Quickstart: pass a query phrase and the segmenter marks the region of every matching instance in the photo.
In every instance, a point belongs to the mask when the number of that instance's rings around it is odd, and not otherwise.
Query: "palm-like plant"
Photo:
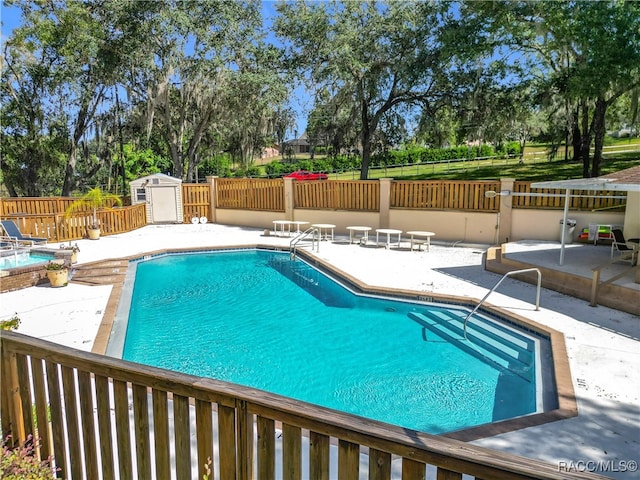
[[[89,209],[93,210],[92,223],[89,227],[91,229],[99,229],[99,226],[97,216],[97,211],[103,208],[110,209],[115,205],[122,205],[122,201],[119,196],[103,191],[100,187],[96,187],[90,190],[77,200],[72,203],[65,211],[66,216],[68,217],[74,212]]]

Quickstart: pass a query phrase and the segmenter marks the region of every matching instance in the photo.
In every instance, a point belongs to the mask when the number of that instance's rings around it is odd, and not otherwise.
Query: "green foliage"
[[[276,32],[288,41],[290,63],[303,71],[321,91],[332,92],[330,102],[321,102],[332,106],[334,111],[347,111],[351,113],[348,117],[360,133],[359,143],[362,149],[361,178],[366,179],[376,132],[392,137],[401,125],[399,121],[384,126],[386,119],[399,117],[416,105],[434,105],[449,95],[454,88],[451,84],[451,79],[463,76],[468,64],[464,56],[456,54],[458,42],[448,43],[460,22],[449,27],[449,2],[411,2],[389,1],[384,2],[281,2],[277,4]],[[331,131],[323,115],[319,115],[318,121],[313,123],[314,134]],[[469,45],[468,36],[460,46]],[[464,53],[472,57],[468,48]]]
[[[480,147],[476,146],[463,146],[439,149],[419,147],[412,147],[407,149],[393,150],[372,156],[372,165],[380,166],[407,165],[421,163],[437,163],[455,160],[472,159],[480,157],[487,157],[495,155],[493,148],[489,145],[481,145]]]
[[[521,147],[519,142],[506,142],[508,143],[502,145],[502,149],[498,152],[496,152],[500,154],[503,155],[513,156],[518,155],[521,153]]]
[[[231,177],[231,162],[227,154],[218,154],[200,163],[198,167],[198,176],[201,177],[211,176],[226,177]]]
[[[163,171],[188,180],[204,175],[231,176],[230,160],[211,152],[231,151],[242,167],[235,175],[253,175],[252,160],[265,144],[282,143],[297,114],[286,103],[293,76],[309,82],[315,98],[305,129],[316,155],[337,155],[319,162],[298,164],[290,153],[291,166],[264,168],[271,177],[294,168],[341,170],[358,167],[364,175],[369,165],[390,166],[459,159],[459,152],[428,152],[412,147],[396,151],[391,147],[406,142],[405,122],[416,124],[414,143],[445,148],[471,139],[494,145],[497,155],[518,154],[513,139],[523,145],[542,131],[556,146],[565,140],[567,127],[579,123],[585,137],[596,137],[595,148],[611,141],[603,132],[637,120],[640,70],[640,2],[425,2],[403,1],[358,2],[279,2],[273,28],[285,46],[282,50],[265,42],[259,1],[210,2],[82,2],[62,0],[54,2],[9,2],[22,12],[21,23],[5,41],[0,79],[0,133],[2,181],[12,196],[68,195],[73,190],[123,177],[119,143],[124,141],[125,177],[131,179]],[[588,127],[572,117],[584,105]],[[360,147],[362,160],[337,153]],[[472,157],[488,155],[483,150],[470,152]],[[592,175],[599,169],[594,160]],[[121,95],[116,109],[115,94]]]
[[[208,457],[207,461],[204,465],[205,473],[202,480],[210,480],[212,472],[211,468],[212,464],[212,460],[211,457]]]
[[[255,165],[252,165],[245,168],[240,167],[233,173],[233,177],[240,178],[248,177],[251,178],[264,176],[260,167]]]
[[[282,176],[288,172],[286,166],[280,161],[275,160],[265,165],[265,172],[268,177],[278,177]]]
[[[314,161],[305,159],[297,162],[297,169],[300,170],[314,171]]]
[[[126,171],[126,179],[132,180],[157,173],[168,172],[171,168],[171,161],[165,157],[157,154],[149,148],[141,149],[132,144],[125,144],[123,147]],[[114,154],[114,162],[119,162],[119,153]]]
[[[51,261],[46,264],[45,263],[44,269],[48,271],[59,271],[63,270],[67,268],[62,262],[57,262]]]
[[[93,211],[93,218],[91,228],[99,228],[97,217],[97,209],[110,209],[115,205],[122,205],[122,201],[119,196],[103,191],[100,187],[96,187],[90,190],[77,200],[75,201],[66,209],[65,214],[67,218],[74,212],[89,209]]]
[[[4,320],[0,320],[0,330],[17,330],[21,322],[20,318],[19,317],[16,312],[16,314],[12,317]]]
[[[25,443],[17,447],[10,447],[12,437],[8,436],[2,443],[2,452],[0,456],[0,478],[7,480],[52,480],[56,478],[55,470],[52,466],[52,458],[50,457],[43,461],[38,460],[33,443],[33,438],[30,434]]]

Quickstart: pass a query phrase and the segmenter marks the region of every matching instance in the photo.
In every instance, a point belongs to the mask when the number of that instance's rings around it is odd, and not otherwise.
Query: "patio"
[[[478,440],[475,444],[564,466],[589,464],[592,471],[617,478],[633,478],[634,472],[614,468],[622,462],[638,461],[640,358],[638,346],[640,327],[637,316],[602,306],[593,308],[585,301],[543,288],[541,298],[541,310],[534,311],[535,286],[509,278],[488,298],[487,302],[564,332],[579,413],[577,417]],[[8,318],[16,312],[23,322],[17,332],[53,341],[84,350],[92,350],[97,335],[117,306],[113,298],[122,276],[116,259],[133,256],[164,249],[185,249],[210,246],[267,245],[288,248],[290,239],[263,235],[263,229],[224,226],[215,224],[193,225],[152,225],[130,232],[102,238],[98,241],[80,240],[79,271],[68,287],[58,290],[41,286],[1,294],[0,318]],[[368,285],[482,298],[502,277],[483,268],[488,245],[467,245],[449,246],[433,241],[430,251],[409,251],[407,238],[403,238],[407,249],[366,248],[350,244],[347,237],[336,237],[336,242],[322,241],[316,255]],[[551,268],[558,263],[559,244],[551,242],[517,242],[508,246],[507,257],[523,260],[537,266]],[[610,246],[567,245],[564,270],[590,276],[591,265],[586,264],[584,256],[598,259],[598,265],[609,260]],[[90,263],[114,259],[111,269],[92,272]],[[630,276],[631,288],[640,289]]]

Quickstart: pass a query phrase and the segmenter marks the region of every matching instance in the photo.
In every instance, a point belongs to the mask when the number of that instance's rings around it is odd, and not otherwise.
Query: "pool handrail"
[[[540,300],[541,282],[541,271],[537,268],[528,268],[526,269],[515,270],[505,273],[501,278],[489,292],[488,292],[465,318],[463,323],[463,327],[464,339],[468,341],[467,332],[467,326],[468,320],[479,308],[489,296],[489,295],[495,291],[505,278],[514,274],[525,273],[533,271],[537,272],[537,287],[535,309],[537,312],[539,309]]]
[[[297,246],[301,241],[306,239],[311,236],[312,247],[312,251],[319,252],[320,236],[318,228],[314,227],[309,227],[304,231],[296,235],[290,242],[290,253],[292,260],[296,255],[296,250]]]

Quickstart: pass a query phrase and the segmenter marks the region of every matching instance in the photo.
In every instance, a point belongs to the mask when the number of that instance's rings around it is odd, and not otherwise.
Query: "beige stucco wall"
[[[511,223],[511,235],[509,240],[514,241],[527,239],[553,241],[560,241],[560,221],[563,217],[563,210],[555,210],[513,209]],[[572,240],[576,242],[578,233],[584,228],[588,228],[589,224],[593,223],[600,224],[614,224],[621,225],[625,223],[624,213],[569,211],[567,218],[576,220],[577,224]]]
[[[496,213],[487,213],[448,211],[429,211],[390,209],[388,227],[406,231],[417,230],[435,231],[434,241],[476,243],[491,245],[498,243],[497,232],[500,216]],[[305,221],[311,223],[326,223],[336,225],[335,234],[348,234],[346,227],[352,225],[370,226],[374,230],[381,227],[379,214],[374,212],[338,211],[303,209],[292,210],[291,218],[286,218],[285,212],[248,211],[239,209],[216,209],[216,223],[268,229],[273,229],[273,220],[290,220]],[[531,240],[560,241],[560,220],[564,212],[560,210],[513,209],[509,241]],[[591,223],[623,225],[625,221],[625,213],[591,212],[580,212],[570,211],[568,218],[577,220],[573,241],[577,240],[577,234]],[[625,230],[625,236],[629,238],[640,238],[640,232],[628,234]]]
[[[348,234],[346,227],[359,225],[372,227],[373,229],[380,228],[378,212],[366,212],[339,210],[297,209],[293,211],[293,220],[307,221],[311,224],[318,224],[320,223],[336,225],[335,233],[340,234]]]
[[[258,211],[235,209],[216,209],[216,223],[227,225],[245,226],[250,227],[269,229],[273,228],[272,220],[285,220],[285,212]]]
[[[490,244],[495,244],[498,218],[498,213],[486,213],[451,211],[427,211],[391,209],[389,228],[396,228],[405,231],[417,230],[430,231],[435,233],[434,241],[456,242]]]
[[[322,210],[300,209],[293,210],[291,218],[287,218],[284,212],[249,211],[238,209],[216,209],[216,222],[222,224],[230,225],[247,226],[273,229],[273,220],[282,220],[305,221],[310,224],[323,223],[336,225],[335,234],[344,234],[348,233],[346,227],[352,225],[363,225],[372,227],[374,229],[379,228],[377,212],[335,211]]]
[[[512,241],[525,240],[559,241],[561,234],[560,220],[563,216],[563,210],[512,209],[512,196],[501,196],[500,213],[474,212],[439,210],[415,210],[390,208],[390,179],[380,179],[381,187],[380,212],[366,212],[341,210],[295,209],[293,203],[293,179],[285,179],[285,212],[251,211],[239,209],[213,209],[213,221],[223,224],[272,229],[274,220],[309,221],[309,225],[319,223],[336,225],[335,233],[341,235],[347,234],[346,226],[359,225],[369,226],[374,230],[378,228],[395,228],[403,231],[418,230],[434,231],[436,235],[433,241],[476,243],[491,245]],[[629,192],[626,213],[607,212],[569,211],[568,218],[577,220],[577,224],[570,241],[576,241],[579,233],[590,224],[624,225],[626,238],[640,238],[640,192]],[[502,179],[502,190],[512,190],[513,179]],[[207,177],[212,186],[212,204],[215,197],[215,177]]]

